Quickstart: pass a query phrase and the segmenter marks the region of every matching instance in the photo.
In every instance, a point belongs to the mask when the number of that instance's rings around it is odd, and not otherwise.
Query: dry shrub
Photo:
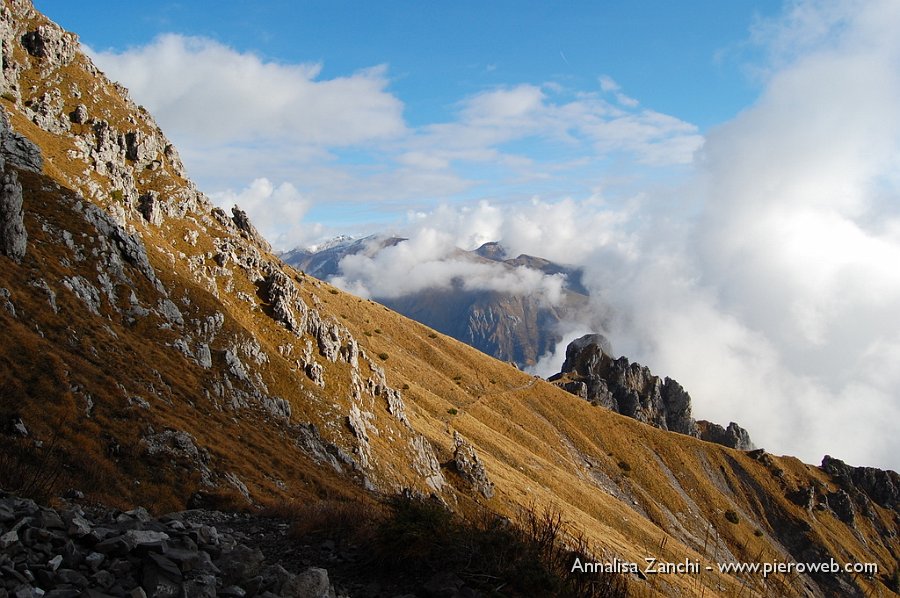
[[[366,556],[361,566],[372,574],[391,581],[404,579],[412,583],[421,583],[437,572],[453,572],[474,588],[510,596],[570,596],[574,598],[591,598],[625,596],[627,588],[625,576],[610,574],[585,575],[570,573],[576,555],[584,560],[593,560],[584,536],[566,534],[564,521],[556,509],[523,508],[516,522],[486,510],[480,511],[468,519],[463,519],[435,500],[401,496],[376,507],[356,500],[330,500],[284,505],[269,512],[293,520],[292,534],[298,538],[329,539],[339,544],[364,547]]]
[[[339,500],[328,499],[317,501],[291,504],[282,514],[292,521],[291,532],[294,537],[301,538],[313,537],[319,539],[330,539],[339,545],[360,545],[372,542],[377,525],[383,520],[385,513],[382,507],[353,500]]]
[[[5,435],[2,439],[3,448],[0,452],[0,488],[10,492],[42,502],[59,495],[65,481],[65,454],[58,445],[58,437],[54,436],[51,442],[41,447],[36,447],[33,440],[29,438],[11,438]]]

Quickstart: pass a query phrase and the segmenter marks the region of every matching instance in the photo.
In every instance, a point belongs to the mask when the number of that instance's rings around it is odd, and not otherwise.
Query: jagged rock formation
[[[718,424],[704,420],[699,420],[696,422],[699,435],[698,438],[740,450],[753,450],[755,447],[747,431],[735,422],[730,422],[726,429]]]
[[[25,256],[27,244],[27,233],[24,223],[22,188],[15,170],[6,168],[7,159],[11,164],[39,171],[42,163],[39,149],[26,139],[10,131],[9,124],[5,111],[0,110],[0,253],[18,262]]]
[[[3,173],[0,182],[0,253],[14,260],[19,261],[24,257],[27,245],[27,232],[25,228],[22,207],[22,189],[15,172]]]
[[[853,467],[846,464],[842,461],[827,455],[823,458],[821,469],[832,476],[843,489],[853,494],[858,500],[862,500],[862,495],[882,506],[896,510],[900,510],[900,474],[893,471],[887,471],[869,467]]]
[[[487,499],[493,498],[494,493],[494,485],[490,480],[485,469],[474,448],[458,432],[454,432],[454,442],[455,446],[453,458],[453,464],[456,471]]]
[[[631,362],[625,357],[613,358],[611,344],[602,334],[589,334],[576,339],[568,345],[561,372],[548,379],[556,385],[590,402],[664,430],[673,431],[742,450],[752,450],[754,447],[747,431],[733,422],[726,429],[706,421],[697,422],[693,419],[690,395],[672,378],[661,379],[650,372],[649,368]]]

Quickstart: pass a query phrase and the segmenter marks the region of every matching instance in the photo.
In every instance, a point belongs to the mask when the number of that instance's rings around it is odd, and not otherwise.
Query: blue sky
[[[267,231],[278,246],[287,247],[341,232],[360,232],[404,219],[409,210],[431,209],[445,202],[520,201],[536,195],[550,200],[589,196],[602,186],[612,201],[632,193],[634,177],[653,179],[673,175],[673,168],[646,168],[646,149],[622,148],[620,143],[595,145],[597,132],[573,132],[569,122],[546,123],[548,128],[500,132],[480,146],[442,157],[448,164],[433,163],[429,176],[412,176],[407,169],[419,155],[412,146],[447,142],[428,132],[436,125],[458,122],[470,101],[481,94],[530,86],[542,90],[547,107],[571,106],[587,96],[625,108],[625,114],[652,111],[691,125],[698,136],[751,104],[760,93],[760,81],[753,71],[765,50],[751,40],[752,27],[780,11],[779,2],[738,0],[733,2],[452,2],[172,2],[149,5],[137,3],[37,1],[36,6],[81,37],[110,75],[132,88],[136,100],[147,105],[180,148],[191,175],[212,196],[239,198],[256,179],[264,178],[274,186],[292,185],[305,226],[289,226],[279,216]],[[398,102],[394,131],[359,135],[350,140],[327,138],[308,144],[302,126],[288,135],[267,134],[254,140],[258,147],[294,146],[279,157],[257,164],[242,152],[240,172],[221,165],[237,159],[237,146],[252,147],[247,138],[218,139],[233,152],[213,151],[203,130],[181,126],[192,114],[157,97],[165,83],[157,73],[143,79],[148,91],[128,73],[148,66],[116,62],[123,54],[139,52],[170,33],[182,40],[201,38],[270,66],[317,65],[311,80],[322,82],[354,76],[378,67],[377,87]],[[668,164],[653,157],[654,167],[685,163],[684,155]],[[498,155],[527,158],[518,164],[497,159]],[[181,48],[186,61],[198,50]],[[662,154],[673,151],[650,139]],[[303,110],[302,100],[289,109]]]
[[[744,425],[758,444],[817,464],[825,452],[855,463],[900,468],[900,397],[900,110],[900,3],[895,0],[827,0],[654,2],[451,2],[255,2],[139,3],[36,1],[38,8],[79,35],[97,64],[148,108],[180,151],[191,177],[219,205],[240,204],[276,247],[286,249],[342,233],[392,232],[410,238],[398,250],[343,263],[340,284],[358,294],[376,296],[443,283],[467,271],[473,286],[537,294],[550,304],[557,300],[559,281],[522,271],[508,277],[472,272],[453,250],[500,240],[512,254],[527,253],[582,267],[592,306],[560,328],[565,341],[545,361],[547,374],[560,365],[566,341],[592,330],[607,333],[617,351],[681,382],[693,397],[695,417]]]
[[[780,2],[756,0],[672,2],[661,0],[641,2],[550,2],[520,1],[431,3],[406,1],[356,2],[322,0],[317,2],[162,2],[149,5],[139,3],[38,1],[35,5],[66,27],[80,33],[83,42],[97,49],[122,49],[147,43],[161,32],[210,37],[239,50],[256,52],[266,59],[281,62],[322,62],[322,77],[332,77],[377,64],[390,65],[392,89],[406,102],[406,115],[413,126],[433,122],[446,116],[446,110],[462,97],[495,85],[555,81],[580,89],[591,89],[602,74],[612,77],[632,95],[657,110],[677,116],[705,128],[728,119],[754,99],[760,89],[741,67],[755,52],[749,41],[749,30],[758,17],[770,17],[780,9]]]

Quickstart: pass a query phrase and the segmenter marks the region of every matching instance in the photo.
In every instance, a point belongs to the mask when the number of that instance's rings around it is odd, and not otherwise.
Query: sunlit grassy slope
[[[6,422],[20,417],[30,432],[26,439],[4,434],[3,471],[32,477],[34,495],[78,488],[95,500],[122,506],[139,502],[160,511],[183,507],[192,497],[222,504],[252,503],[262,505],[340,497],[366,501],[407,488],[430,495],[420,453],[434,452],[446,483],[436,494],[454,511],[474,514],[477,503],[514,518],[523,505],[558,509],[571,531],[588,537],[599,559],[697,561],[705,568],[698,574],[650,576],[631,585],[638,594],[727,596],[832,594],[844,590],[887,595],[886,581],[899,565],[898,513],[869,502],[848,525],[829,509],[800,507],[787,496],[810,487],[821,497],[838,487],[827,474],[794,458],[747,454],[641,424],[590,404],[374,303],[343,292],[288,267],[213,207],[185,178],[175,158],[160,153],[155,168],[120,155],[112,169],[98,167],[95,155],[97,121],[104,120],[118,133],[135,132],[162,138],[153,121],[79,55],[59,66],[29,55],[18,42],[24,33],[48,22],[23,2],[5,2],[7,61],[18,66],[1,101],[14,129],[39,145],[45,160],[42,174],[15,169],[23,187],[28,250],[21,264],[0,255],[0,287],[8,289],[17,315],[0,310],[0,414]],[[62,283],[78,275],[94,285],[110,266],[96,228],[84,215],[87,202],[100,206],[141,239],[162,291],[131,262],[124,265],[127,282],[114,278],[112,296],[101,295],[97,314]],[[336,330],[342,349],[357,343],[362,352],[355,368],[347,358],[325,359],[309,329],[294,333],[277,321],[265,279],[277,270],[290,280],[302,305]],[[882,568],[878,576],[744,575],[720,574],[717,561],[841,561],[872,561]],[[495,486],[495,497],[486,500],[451,470],[455,431],[473,445]],[[84,104],[92,120],[55,134],[35,124],[27,106],[58,89],[63,115]],[[331,455],[342,451],[358,465],[332,466],[298,440],[311,423]],[[195,450],[154,452],[146,440],[168,430],[189,434]],[[151,224],[136,208],[136,197],[155,190],[165,208],[162,224]],[[409,425],[391,408],[377,379],[383,368],[387,388],[399,390]],[[290,418],[279,417],[263,405],[264,398],[283,398],[291,407]],[[323,368],[324,388],[304,372],[304,352]],[[354,408],[362,409],[367,447],[348,421]],[[168,298],[184,316],[180,324],[165,318],[158,305]],[[199,341],[209,343],[212,365],[204,368],[193,355]],[[228,355],[239,355],[248,380],[237,377]],[[137,318],[127,315],[135,301],[148,312]],[[23,482],[0,478],[0,487]],[[210,334],[210,317],[221,322]]]

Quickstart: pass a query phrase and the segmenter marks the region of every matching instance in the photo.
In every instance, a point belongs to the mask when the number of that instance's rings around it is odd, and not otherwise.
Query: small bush
[[[289,518],[293,520],[291,531],[292,536],[299,538],[313,537],[320,540],[329,539],[339,544],[367,543],[372,541],[375,529],[375,522],[384,514],[380,508],[376,508],[373,515],[373,506],[354,501],[325,500],[317,502],[291,506],[289,510]]]
[[[375,328],[374,331],[377,334],[381,334],[382,332],[383,331],[379,328]]]
[[[627,462],[623,460],[618,463],[619,468],[624,472],[626,473],[630,472],[632,468],[631,467]]]
[[[388,359],[389,357],[389,356],[386,352],[382,352],[378,354],[378,357],[383,361]]]
[[[410,388],[409,384],[408,383],[404,383],[401,388],[401,390],[409,390]]]
[[[65,466],[65,453],[59,445],[59,434],[55,433],[50,442],[38,449],[30,438],[13,438],[4,440],[5,445],[0,454],[0,481],[2,481],[4,490],[44,502],[61,493]]]
[[[437,334],[433,332],[431,332],[428,334],[428,338],[435,339],[433,338],[437,338]]]
[[[447,413],[451,415],[456,415],[458,414],[458,410],[454,408],[451,408],[447,410]]]
[[[114,201],[119,202],[123,201],[124,195],[123,191],[119,189],[118,189],[111,191],[110,196]]]
[[[515,522],[485,510],[466,521],[456,516],[436,501],[400,498],[392,503],[390,516],[378,525],[371,553],[372,566],[390,578],[421,571],[451,571],[474,588],[492,593],[498,588],[503,588],[503,595],[520,596],[566,596],[574,598],[618,597],[627,595],[627,580],[623,575],[603,574],[588,576],[570,570],[574,559],[593,560],[583,536],[569,534],[560,513],[553,509],[524,508]]]
[[[761,537],[764,535],[762,531],[758,529],[754,531],[754,536],[757,537]]]
[[[739,524],[739,517],[735,511],[728,509],[724,515],[726,520],[733,524]]]
[[[340,292],[336,289],[332,289],[334,288],[330,289],[329,288],[329,293],[333,295],[336,295]]]
[[[886,584],[889,589],[896,593],[900,593],[900,566],[899,568],[894,569],[893,573],[887,576]]]

